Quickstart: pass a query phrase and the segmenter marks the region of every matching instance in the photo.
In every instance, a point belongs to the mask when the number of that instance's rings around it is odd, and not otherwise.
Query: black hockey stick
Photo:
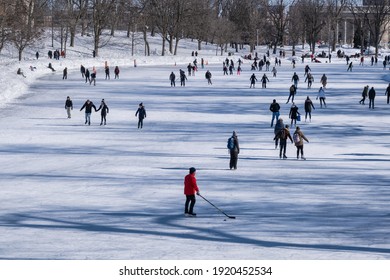
[[[202,198],[211,205],[218,210],[227,217],[231,219],[235,219],[236,218],[235,216],[231,216],[227,215],[227,214],[212,203],[204,197],[202,195],[198,194],[198,196],[200,196]]]

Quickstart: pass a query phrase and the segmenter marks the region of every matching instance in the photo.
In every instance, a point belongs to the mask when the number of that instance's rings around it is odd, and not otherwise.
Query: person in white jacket
[[[320,87],[318,94],[316,98],[318,100],[319,97],[320,101],[320,106],[322,109],[323,105],[323,103],[326,109],[326,105],[325,98],[326,100],[325,92],[323,88],[324,87]]]

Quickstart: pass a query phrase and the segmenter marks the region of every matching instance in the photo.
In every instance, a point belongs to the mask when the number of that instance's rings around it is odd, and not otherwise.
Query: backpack
[[[300,137],[299,133],[294,133],[293,136],[293,140],[295,144],[299,143],[301,141],[301,137]]]
[[[285,128],[282,128],[279,133],[279,138],[282,139],[286,139],[286,132]]]
[[[231,150],[235,148],[234,139],[233,137],[230,137],[227,142],[227,147],[230,151]]]

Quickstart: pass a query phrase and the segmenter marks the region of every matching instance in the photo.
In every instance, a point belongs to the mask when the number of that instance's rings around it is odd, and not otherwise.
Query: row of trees
[[[176,55],[179,42],[183,38],[197,39],[199,51],[203,41],[217,45],[216,52],[224,53],[229,45],[237,50],[245,44],[249,45],[252,52],[256,45],[266,43],[276,52],[277,47],[287,44],[294,46],[306,42],[310,44],[310,49],[313,53],[319,38],[325,39],[334,51],[338,40],[338,23],[347,14],[352,20],[355,27],[355,40],[362,48],[369,43],[378,48],[384,34],[387,30],[390,13],[389,0],[307,0],[0,0],[0,52],[6,44],[12,44],[19,50],[19,60],[21,60],[24,49],[37,43],[44,29],[51,28],[61,35],[61,49],[74,46],[76,33],[84,36],[90,33],[94,39],[94,50],[98,56],[100,48],[108,43],[110,36],[115,36],[116,30],[127,30],[127,34],[132,43],[134,53],[135,34],[142,34],[145,47],[145,55],[151,55],[147,36],[162,36],[161,56],[167,52]]]

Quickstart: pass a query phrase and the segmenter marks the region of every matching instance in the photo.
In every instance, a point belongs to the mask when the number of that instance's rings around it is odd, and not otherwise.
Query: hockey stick
[[[198,196],[200,196],[202,198],[211,205],[218,210],[227,217],[231,219],[235,219],[236,218],[235,216],[231,216],[227,215],[227,214],[212,203],[204,197],[202,195],[198,194]]]

